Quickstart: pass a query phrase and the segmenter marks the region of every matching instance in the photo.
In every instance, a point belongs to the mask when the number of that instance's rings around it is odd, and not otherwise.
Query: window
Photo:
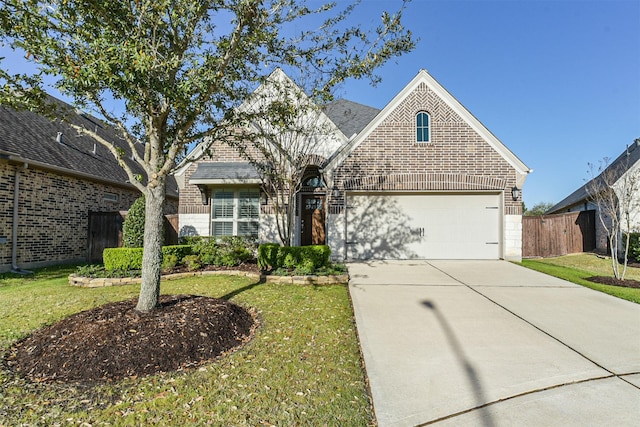
[[[214,190],[212,200],[212,230],[211,234],[214,236],[248,236],[257,237],[259,225],[260,193],[259,189],[229,189],[222,189]]]
[[[119,201],[119,197],[118,194],[110,193],[104,193],[103,196],[103,200],[109,202],[117,202]]]
[[[419,112],[416,116],[416,131],[417,137],[416,141],[419,143],[430,143],[430,117],[428,113],[424,112]]]

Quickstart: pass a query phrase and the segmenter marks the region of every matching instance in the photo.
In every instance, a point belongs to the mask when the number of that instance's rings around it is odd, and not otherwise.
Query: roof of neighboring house
[[[368,125],[381,110],[344,99],[338,99],[326,105],[324,108],[325,113],[343,133],[347,138],[351,138],[355,134],[357,134]]]
[[[232,183],[260,183],[260,176],[255,167],[249,163],[243,162],[202,162],[197,164],[197,168],[189,179],[189,183],[194,184]]]
[[[579,188],[564,199],[545,212],[545,214],[549,214],[556,213],[568,208],[589,200],[589,194],[588,189],[594,180],[601,179],[602,174],[613,172],[613,178],[616,182],[629,168],[640,160],[640,139],[636,139],[633,144],[625,149],[620,156],[613,161],[603,172]]]
[[[107,184],[135,188],[128,182],[129,178],[112,154],[88,135],[81,135],[64,121],[51,119],[29,111],[17,111],[5,106],[0,106],[0,158],[27,163],[65,175],[76,176],[101,182]],[[131,159],[131,149],[124,139],[113,128],[95,117],[79,112],[69,105],[53,97],[48,97],[51,102],[57,104],[58,108],[66,114],[65,121],[91,129],[126,153],[126,163],[138,174],[146,175],[142,167]],[[177,197],[177,186],[173,177],[169,176],[167,180],[167,196]],[[139,144],[138,153],[142,155],[144,148],[143,144]]]

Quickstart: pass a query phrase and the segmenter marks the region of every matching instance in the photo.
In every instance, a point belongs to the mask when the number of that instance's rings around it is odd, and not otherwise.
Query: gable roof
[[[532,171],[456,99],[426,71],[422,68],[411,82],[404,87],[358,134],[355,138],[341,148],[327,163],[326,168],[331,169],[342,163],[350,153],[354,150],[416,89],[421,84],[425,84],[491,146],[518,172],[524,176]]]
[[[557,213],[563,210],[585,202],[590,199],[588,188],[595,180],[600,180],[603,174],[611,172],[615,175],[611,176],[616,182],[634,165],[640,161],[640,138],[637,138],[631,146],[627,147],[610,165],[605,168],[603,172],[596,177],[589,181],[562,200],[545,212],[545,214],[550,214]]]
[[[89,136],[82,135],[62,120],[54,120],[30,111],[17,111],[8,107],[0,106],[0,157],[15,162],[26,163],[61,174],[97,181],[111,185],[134,189],[135,187],[128,183],[129,177],[109,151]],[[137,173],[146,176],[144,169],[131,158],[131,149],[124,139],[113,128],[95,117],[77,111],[63,101],[50,96],[49,101],[56,104],[67,115],[65,119],[73,124],[96,130],[103,137],[127,153],[125,162]],[[177,198],[177,186],[173,177],[169,176],[167,180],[167,196]],[[138,153],[142,155],[144,148],[140,143]]]
[[[360,133],[373,119],[381,110],[358,103],[344,99],[339,99],[327,104],[324,108],[324,112],[329,118],[343,133],[348,139],[356,134]]]

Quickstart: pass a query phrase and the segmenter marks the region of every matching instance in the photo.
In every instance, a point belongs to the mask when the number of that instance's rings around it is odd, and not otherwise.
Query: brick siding
[[[444,190],[505,190],[505,209],[507,214],[521,214],[521,202],[511,200],[510,189],[516,185],[516,170],[440,98],[423,83],[416,88],[348,157],[337,169],[334,175],[334,181],[340,189],[437,191]],[[416,143],[415,116],[420,110],[430,114],[431,139],[429,143]]]
[[[6,243],[0,245],[0,271],[11,269],[12,252],[13,203],[16,167],[20,169],[17,259],[18,266],[25,268],[56,263],[83,261],[87,259],[88,217],[89,211],[126,211],[140,194],[138,191],[105,184],[31,168],[24,169],[20,166],[0,162],[0,205],[4,207],[0,212],[0,237],[6,238]],[[168,198],[164,214],[177,213],[177,200]],[[106,193],[117,195],[117,201],[113,202],[103,199]]]

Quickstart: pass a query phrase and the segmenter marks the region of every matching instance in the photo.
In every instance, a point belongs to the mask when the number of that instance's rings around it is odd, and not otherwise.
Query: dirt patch
[[[617,279],[613,277],[603,276],[594,276],[586,279],[592,282],[602,284],[622,287],[635,288],[640,288],[640,281],[634,280],[623,280]]]
[[[27,378],[37,381],[88,382],[115,380],[183,369],[200,365],[238,348],[251,339],[256,326],[255,315],[243,308],[224,300],[200,296],[186,295],[161,296],[159,308],[147,313],[135,311],[136,299],[109,304],[73,315],[49,327],[39,330],[14,345],[9,351],[5,361],[7,368]]]

